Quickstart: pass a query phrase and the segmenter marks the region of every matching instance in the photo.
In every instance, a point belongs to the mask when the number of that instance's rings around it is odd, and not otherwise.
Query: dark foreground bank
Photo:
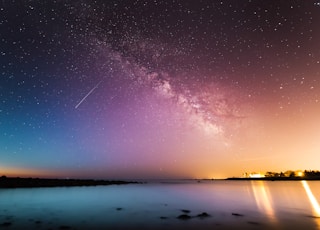
[[[9,177],[3,176],[1,177],[0,178],[0,188],[22,188],[45,187],[60,187],[83,186],[87,186],[110,185],[117,185],[134,184],[139,182],[133,182],[113,180],[109,181],[110,180],[102,180],[80,179],[49,179],[35,178],[31,178]]]

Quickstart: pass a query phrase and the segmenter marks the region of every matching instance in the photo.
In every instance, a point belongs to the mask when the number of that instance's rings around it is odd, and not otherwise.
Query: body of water
[[[0,228],[15,229],[320,229],[320,208],[318,202],[320,202],[320,183],[316,181],[225,181],[185,181],[170,183],[158,183],[81,187],[36,188],[20,189],[0,189]]]

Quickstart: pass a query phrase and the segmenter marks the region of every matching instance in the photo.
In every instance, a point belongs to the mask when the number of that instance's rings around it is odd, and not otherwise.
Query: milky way
[[[107,52],[110,59],[116,62],[115,66],[121,69],[121,73],[126,77],[123,78],[129,78],[134,86],[130,85],[130,87],[139,87],[143,90],[146,89],[160,97],[160,99],[165,99],[167,103],[171,104],[175,107],[180,108],[180,112],[185,113],[188,118],[189,122],[192,122],[194,126],[198,127],[211,134],[216,134],[218,135],[223,133],[223,128],[220,122],[221,118],[226,117],[232,118],[236,117],[240,118],[241,116],[234,113],[238,113],[235,103],[234,94],[227,95],[225,89],[219,88],[218,84],[193,82],[191,86],[182,79],[188,77],[187,73],[180,72],[171,74],[167,71],[163,71],[156,68],[149,68],[141,64],[137,64],[136,60],[130,57],[126,58],[123,54],[105,49],[102,48],[103,52]],[[150,55],[153,57],[158,57],[150,61],[152,65],[157,65],[159,58],[153,44],[146,44],[142,39],[142,42],[135,42],[133,46],[138,46],[139,55]],[[202,79],[201,78],[198,73],[193,73],[192,78]],[[162,46],[161,50],[165,51]],[[134,52],[131,56],[135,56]]]
[[[320,20],[320,7],[317,1],[158,1],[84,1],[5,1],[0,4],[1,77],[0,82],[0,173],[14,175],[29,175],[59,177],[129,178],[218,177],[239,175],[246,171],[280,171],[290,169],[315,169],[320,147],[317,140],[319,136],[320,96],[319,80],[320,74],[320,30],[318,24]]]

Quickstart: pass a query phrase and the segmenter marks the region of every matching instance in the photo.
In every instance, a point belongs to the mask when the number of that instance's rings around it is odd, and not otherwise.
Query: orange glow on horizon
[[[44,170],[31,169],[27,168],[23,168],[5,167],[1,166],[0,169],[0,176],[15,177],[28,177],[47,178],[58,177],[58,176],[51,172]]]

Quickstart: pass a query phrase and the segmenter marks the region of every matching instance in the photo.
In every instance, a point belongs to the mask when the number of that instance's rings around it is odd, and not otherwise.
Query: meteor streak
[[[76,110],[88,96],[97,88],[99,88],[97,87],[101,84],[102,80],[100,81],[86,94],[82,99],[75,107]]]

